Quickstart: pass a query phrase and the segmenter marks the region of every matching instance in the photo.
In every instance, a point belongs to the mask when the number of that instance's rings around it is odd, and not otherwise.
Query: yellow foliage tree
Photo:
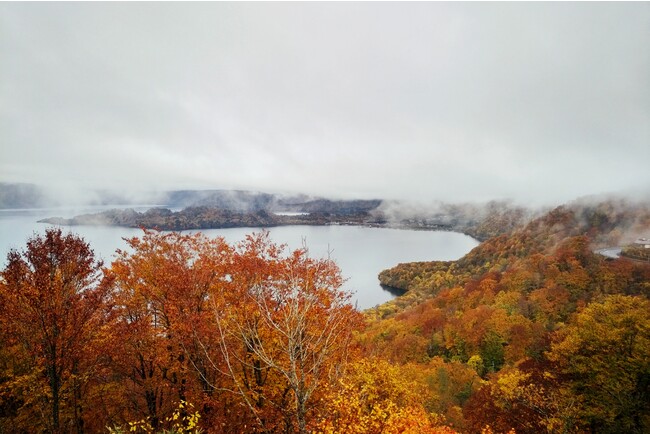
[[[558,333],[558,338],[547,358],[557,363],[561,372],[569,377],[568,383],[563,391],[567,401],[575,401],[575,397],[579,397],[575,410],[575,417],[587,427],[603,431],[620,430],[627,432],[650,432],[650,388],[650,315],[650,301],[641,297],[614,295],[605,298],[602,303],[592,303],[576,316],[574,321]]]
[[[352,364],[346,374],[339,382],[338,386],[331,389],[324,399],[323,413],[313,432],[325,434],[343,433],[356,434],[400,433],[423,434],[434,434],[455,433],[453,429],[441,425],[442,418],[425,410],[423,403],[424,385],[407,379],[400,368],[382,360],[362,359]]]

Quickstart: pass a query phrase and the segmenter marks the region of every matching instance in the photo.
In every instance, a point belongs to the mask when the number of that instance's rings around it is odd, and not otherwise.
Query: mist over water
[[[353,300],[359,309],[369,308],[392,299],[396,296],[380,287],[377,276],[380,271],[403,262],[458,259],[479,243],[467,235],[451,232],[405,230],[351,226],[330,225],[326,226],[283,226],[268,229],[271,237],[276,243],[287,244],[287,251],[303,247],[303,243],[308,247],[310,256],[315,258],[328,257],[336,261],[347,281],[343,287],[354,293]],[[24,249],[27,239],[35,233],[43,234],[48,225],[37,223],[39,219],[52,216],[58,211],[64,215],[73,215],[80,211],[97,211],[102,208],[69,210],[0,210],[0,263],[5,267],[7,254],[11,248],[20,250]],[[70,231],[79,234],[88,242],[98,258],[103,259],[107,265],[114,259],[116,249],[127,249],[127,244],[122,239],[142,235],[141,229],[103,226],[76,226],[61,228],[66,232]],[[210,237],[223,236],[229,244],[239,242],[248,234],[261,231],[261,228],[207,229],[201,232]]]

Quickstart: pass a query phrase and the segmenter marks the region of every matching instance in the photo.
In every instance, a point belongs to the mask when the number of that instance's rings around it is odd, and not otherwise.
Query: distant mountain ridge
[[[44,190],[33,184],[21,183],[0,183],[0,209],[40,208],[56,205],[54,201],[46,195]]]
[[[65,205],[126,205],[155,204],[170,208],[207,207],[239,213],[254,213],[259,211],[278,212],[321,212],[341,214],[355,214],[361,211],[368,212],[378,207],[383,202],[377,199],[371,200],[333,200],[301,194],[286,195],[240,190],[177,190],[154,193],[146,193],[134,195],[104,190],[91,191],[86,196],[71,203],[62,197],[53,197],[43,188],[34,184],[0,183],[0,209],[55,207]]]
[[[158,202],[167,206],[177,208],[196,207],[201,206],[217,208],[238,212],[253,212],[270,209],[276,200],[276,196],[272,194],[253,192],[238,190],[180,190],[163,193]]]

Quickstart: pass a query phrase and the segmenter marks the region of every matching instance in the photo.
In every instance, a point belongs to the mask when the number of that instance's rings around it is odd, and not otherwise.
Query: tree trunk
[[[53,363],[47,369],[50,385],[52,396],[51,408],[52,414],[52,428],[54,433],[59,433],[59,425],[60,399],[59,395],[60,387],[56,367]]]
[[[82,395],[81,386],[78,375],[78,364],[76,360],[73,365],[72,371],[73,383],[73,394],[74,416],[74,421],[77,434],[83,434],[84,430],[83,412],[82,403]]]
[[[296,395],[296,408],[298,427],[298,432],[301,434],[307,434],[306,423],[306,405],[304,397]]]

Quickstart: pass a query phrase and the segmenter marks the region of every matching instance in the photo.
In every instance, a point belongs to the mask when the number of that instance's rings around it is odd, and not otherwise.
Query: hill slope
[[[506,432],[513,427],[519,432],[568,431],[616,432],[616,426],[626,426],[626,432],[642,432],[650,426],[649,392],[650,364],[650,319],[639,311],[650,296],[650,265],[623,259],[609,260],[593,252],[594,248],[618,244],[650,230],[650,205],[621,200],[597,203],[575,203],[558,208],[509,233],[490,238],[457,262],[428,262],[399,265],[380,274],[381,283],[408,290],[404,296],[367,312],[370,324],[359,340],[367,355],[380,355],[417,373],[429,386],[431,410],[445,415],[456,426],[475,433],[486,425]],[[583,357],[611,357],[607,345],[588,353],[598,336],[578,338],[578,321],[586,321],[596,312],[606,312],[598,321],[611,322],[610,347],[625,345],[626,336],[634,336],[630,350],[611,363],[627,367],[620,371],[612,370],[610,381],[618,382],[620,390],[600,390],[595,382],[601,368],[584,365],[579,374],[572,362]],[[576,353],[567,359],[569,342],[584,342],[570,350]],[[624,320],[626,314],[638,319],[633,322]],[[623,401],[612,402],[612,393]]]

